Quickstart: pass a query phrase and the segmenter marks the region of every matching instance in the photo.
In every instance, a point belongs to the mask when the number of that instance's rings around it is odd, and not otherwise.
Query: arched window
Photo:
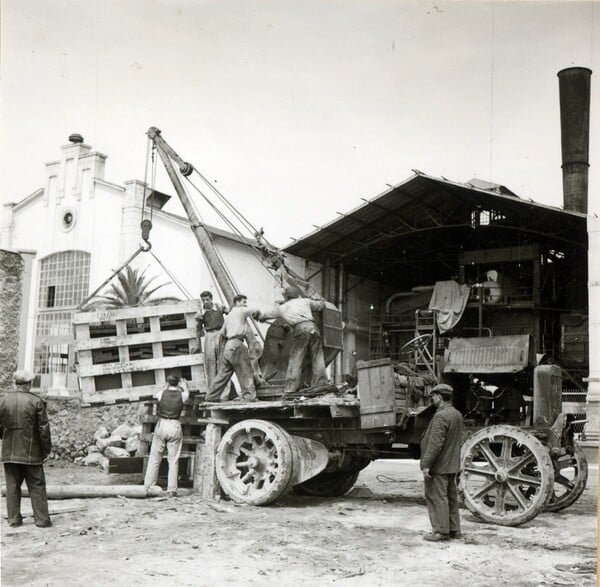
[[[67,386],[67,374],[74,371],[73,361],[69,359],[72,330],[71,320],[74,308],[88,295],[90,267],[90,253],[74,250],[56,253],[42,259],[40,263],[35,343],[34,370],[41,378],[40,384],[42,388]],[[61,378],[58,374],[64,374]]]

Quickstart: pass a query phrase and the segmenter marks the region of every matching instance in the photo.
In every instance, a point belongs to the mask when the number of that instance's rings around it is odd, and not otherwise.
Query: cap
[[[14,373],[15,384],[22,384],[31,383],[35,379],[35,375],[33,372],[25,370],[19,370]]]
[[[443,398],[448,399],[452,398],[453,394],[453,389],[450,385],[446,384],[437,384],[430,390],[430,395],[435,393],[440,395]]]
[[[291,286],[286,286],[288,287],[284,288],[283,293],[284,298],[288,299],[299,298],[300,296],[300,291],[297,287]]]
[[[179,382],[179,377],[175,375],[168,375],[166,379],[169,384],[172,385],[177,385]]]

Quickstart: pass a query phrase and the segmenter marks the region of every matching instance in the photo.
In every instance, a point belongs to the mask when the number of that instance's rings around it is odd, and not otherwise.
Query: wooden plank
[[[337,405],[333,404],[329,406],[331,415],[333,419],[340,418],[353,418],[359,416],[359,407],[355,406]]]
[[[365,407],[361,407],[360,410],[361,415],[365,415],[376,414],[380,413],[385,412],[393,411],[394,407],[394,403],[376,405]]]
[[[376,367],[388,365],[391,365],[391,358],[384,358],[368,361],[357,361],[357,369],[367,369],[372,367]]]
[[[204,439],[200,436],[183,436],[183,444],[192,444],[203,443]]]
[[[158,306],[145,306],[125,308],[119,309],[101,310],[94,312],[75,313],[71,321],[75,324],[85,324],[96,323],[160,315],[162,316],[176,314],[195,313],[200,310],[201,306],[200,300],[190,300],[171,304],[166,304]]]
[[[85,392],[82,385],[82,401],[88,403],[100,405],[103,403],[107,405],[114,403],[118,400],[123,400],[133,402],[151,400],[155,398],[156,394],[159,390],[164,388],[164,384],[148,385],[135,387],[114,389],[96,392]],[[206,384],[202,381],[189,381],[188,384],[190,391],[202,390],[206,390]],[[86,381],[85,378],[82,382]]]
[[[182,426],[187,426],[200,425],[204,423],[213,423],[217,422],[220,424],[229,424],[229,420],[204,419],[193,416],[180,416],[179,420]],[[158,421],[159,417],[158,415],[149,415],[144,417],[144,423],[154,424]]]
[[[153,342],[152,346],[153,352],[153,357],[156,359],[163,358],[163,349],[160,340],[160,335],[174,332],[179,334],[180,330],[172,331],[166,331],[165,333],[161,333],[160,328],[160,316],[153,316],[149,318],[151,331],[151,335],[156,338],[156,342]],[[157,384],[164,385],[166,384],[166,375],[164,369],[159,369],[155,371],[155,379]]]
[[[93,365],[92,352],[90,350],[78,352],[76,369],[79,377],[82,368],[88,368]],[[89,324],[80,324],[75,326],[75,332],[76,340],[89,338]],[[91,378],[86,381],[79,380],[79,386],[82,392],[91,393],[95,393],[95,381]]]
[[[202,424],[212,424],[225,425],[229,425],[229,421],[228,419],[206,418],[197,418],[197,423]]]
[[[220,488],[216,473],[216,452],[222,435],[221,426],[214,424],[208,424],[206,428],[205,437],[205,443],[197,443],[193,479],[193,486],[196,493],[200,494],[203,499],[213,500],[220,496]]]
[[[126,474],[143,473],[144,469],[144,456],[136,456],[132,457],[109,458],[108,474]]]
[[[292,406],[293,410],[294,418],[310,418],[315,417],[314,408],[300,404]]]
[[[129,353],[129,348],[125,346],[118,347],[119,357],[119,364],[127,364],[130,358]],[[116,330],[117,336],[124,336],[127,334],[126,327],[126,321],[122,320],[118,320],[116,323]],[[131,373],[127,372],[123,372],[121,378],[122,384],[124,388],[128,388],[132,386],[132,378]]]
[[[198,354],[176,356],[172,357],[165,357],[158,359],[146,359],[135,361],[118,362],[95,365],[86,367],[80,366],[79,377],[88,377],[100,375],[130,373],[136,371],[145,371],[203,364],[203,354],[197,353]],[[118,347],[121,349],[126,347]]]
[[[209,410],[213,413],[221,411],[235,411],[251,409],[256,410],[297,406],[330,406],[334,405],[353,406],[360,406],[360,401],[355,398],[349,399],[341,397],[322,397],[320,398],[313,398],[301,400],[278,400],[268,401],[262,400],[255,402],[204,402],[199,404],[199,408]]]
[[[195,330],[189,329],[174,330],[142,333],[134,334],[126,334],[121,336],[117,336],[94,338],[87,340],[76,340],[76,350],[79,352],[86,350],[101,348],[114,348],[112,347],[140,344],[146,344],[166,342],[177,340],[187,340],[195,338]]]
[[[95,386],[95,382],[94,378],[86,378],[84,379],[80,379],[80,389],[82,393],[82,399],[84,394],[92,394],[96,393]]]
[[[395,396],[393,372],[391,364],[382,364],[379,360],[358,369],[358,387],[360,395],[360,406],[361,426],[362,430],[396,426],[395,404]]]

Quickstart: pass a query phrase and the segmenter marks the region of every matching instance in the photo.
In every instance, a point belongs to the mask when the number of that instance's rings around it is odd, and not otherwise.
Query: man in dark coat
[[[21,486],[24,479],[28,487],[36,527],[51,527],[52,523],[49,516],[43,462],[50,452],[51,448],[50,429],[45,405],[41,398],[30,392],[35,375],[27,371],[16,371],[15,376],[16,389],[0,397],[0,425],[2,429],[2,459],[4,467],[6,486],[6,501],[9,526],[13,527],[22,526],[21,503]]]
[[[421,443],[421,468],[424,478],[425,496],[432,529],[432,533],[425,535],[423,539],[435,542],[461,537],[457,490],[457,476],[460,470],[460,451],[462,439],[463,418],[460,412],[452,406],[453,388],[445,384],[438,384],[431,391],[432,402],[437,409],[435,414],[424,434]]]

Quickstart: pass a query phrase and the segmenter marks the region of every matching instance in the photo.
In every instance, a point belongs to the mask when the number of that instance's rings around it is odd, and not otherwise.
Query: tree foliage
[[[154,285],[156,277],[147,278],[145,274],[148,267],[141,270],[128,266],[115,277],[100,294],[95,296],[84,306],[83,310],[91,310],[101,308],[114,308],[133,307],[145,305],[154,305],[181,301],[176,297],[163,297],[151,298],[158,290],[170,284],[170,282]]]

